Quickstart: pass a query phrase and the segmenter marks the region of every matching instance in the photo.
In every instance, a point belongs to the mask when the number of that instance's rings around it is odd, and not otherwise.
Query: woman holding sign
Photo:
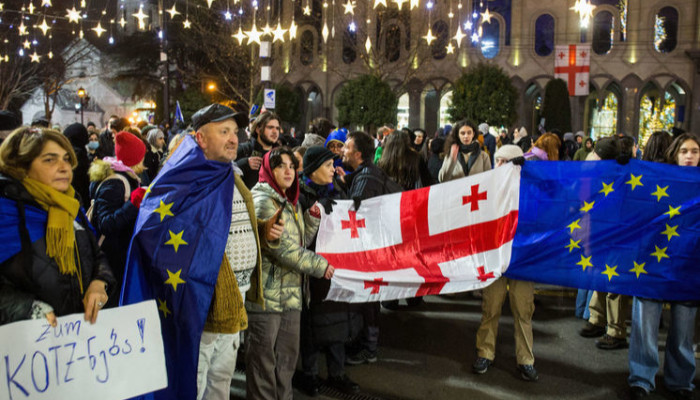
[[[98,247],[94,236],[71,186],[76,157],[69,141],[57,131],[24,127],[14,131],[0,146],[0,244],[0,325],[20,320],[45,318],[55,327],[57,316],[81,312],[85,312],[85,319],[94,323],[100,310],[108,300],[107,290],[115,287],[115,281],[106,259]]]

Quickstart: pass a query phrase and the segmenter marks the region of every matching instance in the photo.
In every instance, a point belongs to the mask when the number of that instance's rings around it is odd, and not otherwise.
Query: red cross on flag
[[[560,45],[556,46],[555,57],[555,78],[559,78],[568,83],[569,96],[581,96],[589,94],[590,55],[591,48],[589,44],[573,44],[571,45]]]
[[[491,171],[425,188],[364,200],[356,213],[352,201],[339,201],[330,215],[323,214],[315,250],[336,268],[327,299],[348,302],[361,302],[396,299],[433,294],[454,293],[482,288],[489,285],[504,273],[510,261],[512,245],[518,218],[520,167],[508,164]]]

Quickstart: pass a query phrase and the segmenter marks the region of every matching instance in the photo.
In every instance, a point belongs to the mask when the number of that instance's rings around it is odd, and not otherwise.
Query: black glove
[[[510,160],[510,162],[511,162],[515,165],[523,166],[525,162],[525,158],[522,156],[518,157],[516,157]]]
[[[321,204],[323,207],[326,215],[330,214],[333,210],[333,205],[337,204],[335,200],[331,198],[323,198],[318,200],[319,204]]]
[[[621,165],[625,165],[628,164],[631,158],[631,155],[627,154],[621,154],[616,157],[616,161]]]
[[[362,199],[358,197],[354,197],[356,198],[353,198],[354,206],[356,212],[359,211],[359,208],[361,204]]]

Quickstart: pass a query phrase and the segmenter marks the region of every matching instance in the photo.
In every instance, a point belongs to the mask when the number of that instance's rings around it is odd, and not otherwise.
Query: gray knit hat
[[[523,152],[520,146],[507,144],[502,146],[495,152],[494,156],[494,160],[501,158],[505,159],[509,161],[515,158],[523,156]]]

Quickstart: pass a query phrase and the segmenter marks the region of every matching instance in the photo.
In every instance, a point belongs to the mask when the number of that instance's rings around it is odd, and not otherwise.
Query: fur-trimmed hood
[[[88,174],[91,182],[100,182],[102,181],[114,173],[111,167],[111,164],[103,160],[95,159],[92,163],[88,171]]]

